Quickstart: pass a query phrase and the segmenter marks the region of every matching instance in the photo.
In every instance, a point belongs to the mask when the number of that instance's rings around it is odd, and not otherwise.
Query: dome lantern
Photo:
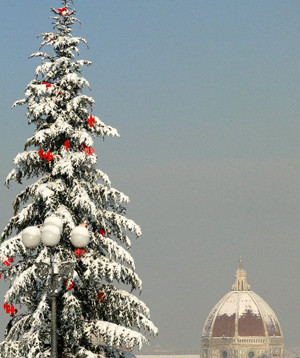
[[[243,262],[242,258],[240,258],[239,263],[239,267],[237,271],[235,276],[236,278],[234,285],[232,286],[232,290],[235,291],[250,291],[250,286],[247,282],[247,274],[243,267]]]

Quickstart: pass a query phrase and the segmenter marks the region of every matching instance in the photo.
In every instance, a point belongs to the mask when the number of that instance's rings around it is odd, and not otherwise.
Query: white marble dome
[[[204,325],[202,333],[202,358],[225,358],[229,357],[240,358],[262,358],[283,357],[283,336],[280,324],[278,319],[271,307],[258,295],[254,292],[250,290],[250,286],[247,282],[247,274],[243,267],[241,258],[240,264],[236,274],[236,281],[232,287],[232,291],[228,292],[215,306],[210,313]]]

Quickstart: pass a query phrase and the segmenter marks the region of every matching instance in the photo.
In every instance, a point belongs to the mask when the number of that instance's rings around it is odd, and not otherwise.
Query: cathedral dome
[[[210,313],[205,323],[202,333],[202,358],[217,357],[223,358],[236,357],[238,352],[238,356],[247,358],[258,357],[281,357],[283,353],[283,336],[279,321],[271,307],[258,295],[254,292],[250,290],[250,286],[247,282],[247,274],[243,267],[241,258],[239,267],[236,273],[236,279],[231,291],[224,296],[215,306]],[[269,347],[272,347],[271,352]]]
[[[222,298],[212,310],[208,318],[204,327],[202,336],[209,337],[231,337],[238,336],[243,337],[247,336],[248,337],[252,336],[259,337],[263,336],[268,337],[282,337],[282,334],[279,322],[275,314],[268,304],[258,295],[252,291],[231,291]]]

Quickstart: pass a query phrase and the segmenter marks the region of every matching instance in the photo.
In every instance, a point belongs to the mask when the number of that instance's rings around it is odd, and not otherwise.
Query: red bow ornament
[[[4,260],[3,265],[6,265],[8,268],[10,266],[10,262],[11,263],[14,261],[12,257],[10,258],[8,258],[5,262]]]
[[[69,15],[69,13],[68,13],[66,8],[58,8],[59,14],[63,16],[65,15]]]
[[[90,147],[86,147],[85,149],[84,147],[84,152],[85,152],[87,156],[89,156],[95,152],[94,148]]]
[[[64,144],[66,151],[68,151],[70,147],[70,144],[68,138],[64,143]]]
[[[91,128],[92,126],[93,128],[93,125],[95,121],[94,116],[93,118],[91,114],[89,118],[88,120],[89,121],[87,121]]]
[[[41,147],[40,146],[40,151],[39,149],[38,153],[40,157],[40,159],[43,159],[44,152],[43,151]]]
[[[51,84],[45,81],[42,83],[46,85],[46,89],[47,91],[49,87],[50,89],[51,85]]]
[[[98,296],[99,302],[102,303],[105,297],[105,295],[103,291],[103,289],[101,289],[101,292]]]
[[[100,233],[104,238],[105,234],[105,231],[106,230],[102,229],[101,228]]]
[[[74,283],[72,280],[70,285],[68,281],[65,281],[65,285],[67,286],[68,290],[72,290],[72,288],[74,287]]]
[[[10,313],[11,317],[14,317],[14,314],[18,312],[18,310],[13,307],[15,306],[11,305],[11,306],[7,303],[4,304],[4,308],[6,312],[6,313]]]
[[[49,163],[52,159],[53,161],[53,154],[52,156],[49,149],[48,152],[43,155],[44,159],[48,161]]]
[[[83,256],[85,252],[83,249],[79,249],[78,247],[78,249],[74,251],[74,253],[76,256],[78,258]]]

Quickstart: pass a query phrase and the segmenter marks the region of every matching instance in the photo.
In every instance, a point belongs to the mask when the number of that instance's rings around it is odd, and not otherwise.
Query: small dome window
[[[228,355],[226,351],[223,351],[222,354],[222,358],[227,358]]]
[[[248,357],[251,358],[253,358],[255,354],[253,353],[255,352],[251,351],[248,353]]]

